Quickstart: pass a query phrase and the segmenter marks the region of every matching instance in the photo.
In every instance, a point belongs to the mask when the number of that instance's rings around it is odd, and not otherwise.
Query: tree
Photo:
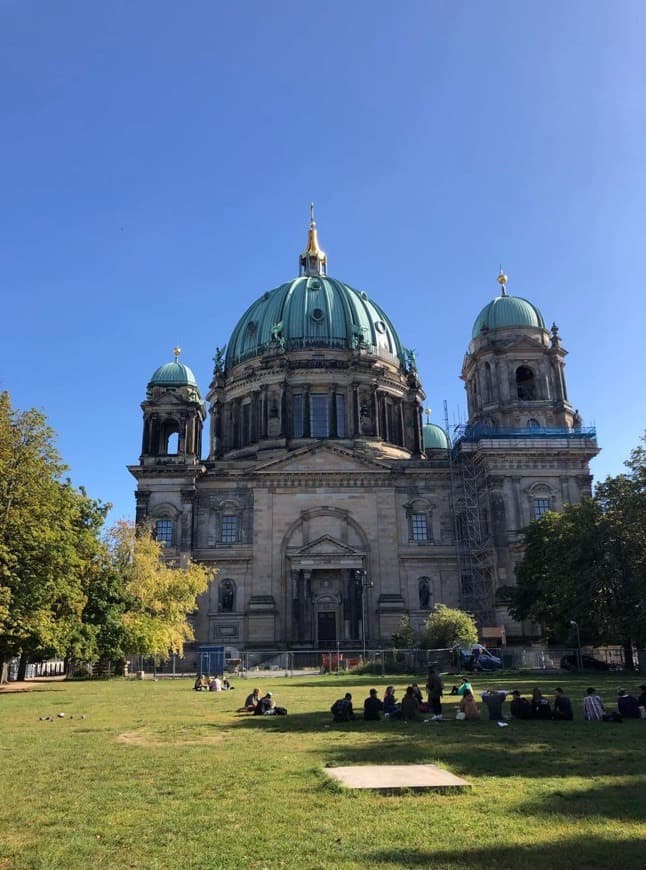
[[[34,410],[22,412],[13,409],[7,392],[0,394],[0,657],[4,665],[14,655],[22,654],[21,668],[25,666],[27,655],[65,655],[80,622],[90,575],[89,567],[101,549],[99,531],[108,507],[88,498],[84,491],[74,489],[70,483],[61,479],[65,469],[54,443],[54,435],[43,414]]]
[[[401,618],[398,630],[394,633],[392,637],[395,648],[404,649],[412,649],[415,645],[415,632],[410,623],[410,618],[408,614],[404,614]]]
[[[566,505],[561,514],[549,513],[529,525],[526,535],[524,558],[516,569],[517,586],[511,590],[511,613],[517,619],[529,619],[543,625],[547,637],[564,642],[568,637],[570,621],[577,621],[584,643],[623,643],[626,666],[632,668],[632,643],[646,644],[646,452],[642,445],[633,451],[627,463],[629,473],[608,478],[597,486],[594,497],[576,505]]]
[[[458,609],[453,609],[439,603],[426,620],[424,628],[424,646],[435,649],[449,649],[457,645],[469,647],[477,641],[478,637],[476,622],[472,615]]]
[[[149,529],[135,526],[131,523],[121,522],[110,533],[111,566],[114,573],[112,591],[104,586],[104,593],[114,596],[113,618],[118,615],[120,595],[123,606],[120,623],[124,632],[118,631],[119,620],[115,618],[113,625],[122,653],[148,655],[165,658],[172,652],[180,653],[185,642],[192,640],[194,635],[187,617],[196,608],[196,597],[206,590],[213,570],[192,562],[182,565],[165,559],[163,545],[154,539]]]

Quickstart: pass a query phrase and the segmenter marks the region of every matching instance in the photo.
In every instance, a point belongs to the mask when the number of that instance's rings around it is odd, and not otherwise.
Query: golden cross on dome
[[[173,353],[175,357],[175,362],[177,363],[179,359],[179,357],[181,353],[181,349],[178,345],[173,349]]]

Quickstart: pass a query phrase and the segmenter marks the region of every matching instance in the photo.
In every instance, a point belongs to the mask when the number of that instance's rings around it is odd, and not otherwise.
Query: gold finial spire
[[[310,202],[310,223],[308,235],[307,247],[299,257],[300,274],[311,275],[316,274],[327,275],[327,258],[325,252],[320,249],[317,235],[316,222],[314,216],[314,203]]]
[[[430,419],[432,411],[432,409],[430,408],[426,408],[425,407],[424,412],[426,415],[426,421],[427,425],[430,424]]]
[[[497,278],[497,282],[501,285],[501,296],[507,296],[506,290],[506,286],[508,281],[508,277],[503,271],[501,264],[499,268],[499,273]]]
[[[181,349],[178,345],[173,349],[173,353],[175,358],[175,362],[177,363],[179,359],[180,353],[181,355]]]

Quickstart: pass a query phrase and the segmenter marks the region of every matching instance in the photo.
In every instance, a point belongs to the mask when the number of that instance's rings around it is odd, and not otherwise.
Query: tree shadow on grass
[[[535,868],[561,870],[566,867],[607,868],[620,863],[623,868],[640,868],[644,867],[643,852],[643,842],[640,838],[609,839],[585,836],[562,839],[557,842],[539,843],[528,845],[507,845],[479,847],[465,839],[455,843],[455,847],[420,851],[411,849],[393,850],[374,850],[366,855],[366,866],[381,866],[390,864],[397,867],[466,868],[482,867],[487,868]]]
[[[527,779],[603,776],[616,777],[620,772],[646,773],[646,765],[637,731],[643,736],[644,725],[640,722],[619,724],[603,723],[512,722],[508,728],[499,728],[495,722],[483,721],[472,723],[445,721],[440,723],[406,722],[399,720],[364,721],[360,719],[345,723],[333,723],[330,713],[321,711],[280,716],[257,716],[241,714],[231,725],[249,730],[299,734],[318,733],[325,735],[328,742],[328,759],[338,765],[406,763],[440,763],[467,779],[479,776],[520,777]],[[311,751],[320,756],[322,747],[318,743]],[[365,734],[365,742],[355,738]]]
[[[526,802],[519,809],[535,816],[545,815],[552,818],[556,815],[578,818],[588,818],[596,815],[626,821],[642,822],[646,816],[646,775],[633,777],[630,781],[616,784],[595,785],[583,790],[553,791],[548,798]]]

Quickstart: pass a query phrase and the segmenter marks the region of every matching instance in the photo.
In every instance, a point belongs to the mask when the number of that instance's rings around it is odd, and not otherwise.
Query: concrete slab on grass
[[[391,792],[401,790],[420,790],[461,791],[470,789],[470,783],[435,765],[429,764],[413,764],[409,765],[366,765],[324,768],[327,774],[348,788],[355,789],[368,789],[385,792]]]

